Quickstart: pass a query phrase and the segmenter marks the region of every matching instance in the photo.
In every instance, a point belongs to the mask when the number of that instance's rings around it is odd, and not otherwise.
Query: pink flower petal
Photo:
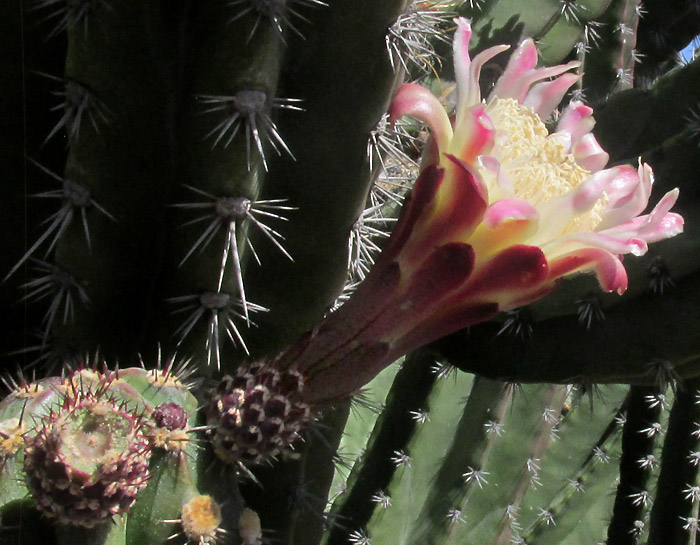
[[[551,81],[542,82],[535,85],[530,89],[522,104],[532,109],[541,119],[546,120],[561,101],[569,88],[581,79],[581,75],[571,73],[567,73]]]
[[[575,214],[581,214],[592,209],[612,182],[617,174],[617,169],[608,169],[597,172],[587,179],[568,194],[571,200],[572,209]]]
[[[485,170],[494,174],[496,178],[496,182],[498,187],[503,194],[508,197],[512,197],[514,194],[514,187],[513,183],[503,171],[502,173],[500,161],[495,157],[487,155],[480,155],[477,159],[477,164]]]
[[[560,236],[576,215],[589,211],[602,195],[606,188],[614,178],[616,174],[616,169],[606,169],[596,173],[581,184],[560,197],[549,200],[538,207],[540,214],[540,227],[537,233],[530,242],[542,245]]]
[[[679,193],[679,189],[675,189],[665,194],[655,207],[650,214],[634,218],[629,222],[600,232],[612,236],[637,236],[648,242],[653,242],[674,236],[682,232],[684,225],[684,219],[678,214],[668,213],[677,200]]]
[[[627,164],[619,167],[619,172],[615,179],[608,189],[609,202],[603,214],[601,222],[597,228],[599,231],[613,227],[630,221],[637,216],[646,208],[651,192],[653,177],[650,166],[643,164],[637,170]]]
[[[563,236],[556,240],[547,250],[548,256],[555,247],[566,247],[573,242],[577,245],[588,248],[597,248],[617,255],[632,254],[638,256],[645,254],[648,250],[648,246],[643,238],[622,235],[616,236],[608,232],[599,233],[589,232],[580,232]]]
[[[487,49],[476,55],[472,61],[470,68],[469,86],[464,94],[466,95],[464,99],[467,105],[472,105],[477,104],[481,102],[481,97],[479,81],[481,70],[484,64],[500,53],[509,49],[509,45],[498,45]],[[460,93],[464,92],[460,88]]]
[[[414,117],[428,125],[432,130],[432,134],[436,141],[439,148],[443,150],[447,148],[453,135],[452,127],[447,113],[436,97],[427,89],[417,84],[407,83],[401,86],[394,97],[389,112],[389,122],[394,122],[404,116]]]
[[[475,162],[478,156],[490,152],[493,146],[495,138],[495,129],[489,117],[485,112],[485,106],[481,104],[466,111],[460,125],[457,126],[450,148],[460,159],[470,164]]]
[[[508,198],[497,201],[489,206],[484,214],[483,223],[491,229],[496,228],[505,222],[509,221],[518,220],[537,221],[539,218],[539,214],[536,208],[530,204],[527,200],[516,198]]]
[[[564,65],[558,65],[536,69],[534,67],[537,62],[537,52],[533,41],[528,39],[524,41],[512,57],[503,74],[499,79],[490,97],[497,97],[502,99],[513,98],[522,103],[527,95],[530,88],[535,82],[562,74],[581,65],[579,61],[572,61]]]
[[[625,269],[621,261],[614,255],[604,250],[590,248],[586,248],[564,255],[549,263],[549,279],[554,279],[577,272],[586,272],[594,269],[603,291],[615,291],[620,294],[626,292],[628,280]]]
[[[583,136],[591,131],[595,125],[595,121],[592,116],[593,109],[579,101],[572,101],[564,110],[557,126],[556,132],[567,132],[571,135],[573,144],[578,142]]]
[[[471,61],[469,53],[469,47],[472,31],[469,20],[463,17],[459,17],[454,20],[458,26],[454,36],[453,47],[453,52],[455,75],[459,95],[458,116],[461,109],[468,104],[464,102],[468,94],[468,90],[471,86],[470,75],[470,69]]]
[[[580,66],[580,61],[572,61],[564,65],[557,65],[550,67],[544,67],[532,70],[521,78],[521,81],[516,83],[515,88],[520,87],[517,97],[519,101],[523,101],[529,89],[535,82],[554,77]]]
[[[605,167],[609,160],[609,154],[600,146],[592,132],[582,136],[577,143],[573,144],[572,149],[572,154],[579,165],[590,172],[595,173],[599,171]]]
[[[502,98],[506,98],[510,97],[516,82],[526,73],[535,68],[538,58],[537,49],[532,39],[525,39],[513,53],[503,73],[498,80],[489,98],[496,96]]]
[[[684,218],[680,215],[676,213],[668,213],[655,225],[653,229],[647,229],[644,236],[647,242],[651,243],[673,237],[683,232],[684,228]]]

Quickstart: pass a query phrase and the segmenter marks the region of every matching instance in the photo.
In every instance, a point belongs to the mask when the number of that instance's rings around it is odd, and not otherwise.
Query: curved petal
[[[461,123],[456,126],[454,136],[450,144],[450,151],[462,160],[470,164],[475,162],[478,156],[490,152],[493,146],[495,139],[495,129],[490,118],[485,112],[485,106],[481,104],[466,111]]]
[[[591,172],[595,173],[603,169],[607,164],[609,159],[609,155],[600,145],[595,137],[592,133],[587,133],[580,138],[572,147],[572,154],[578,165]]]
[[[497,201],[487,208],[481,225],[470,238],[470,243],[481,260],[487,259],[511,246],[527,242],[537,232],[539,224],[539,214],[536,208],[524,199],[510,198]]]
[[[530,88],[535,82],[562,74],[581,65],[579,61],[572,61],[564,65],[558,65],[536,69],[537,53],[533,40],[529,39],[524,41],[514,54],[491,94],[490,97],[497,97],[502,99],[513,98],[522,103],[527,95]]]
[[[587,179],[569,193],[572,209],[575,214],[581,214],[592,209],[601,197],[615,177],[617,173],[616,169],[607,169],[596,173]]]
[[[510,98],[511,94],[516,81],[536,66],[538,56],[536,47],[532,39],[525,39],[513,53],[503,73],[498,80],[494,88],[489,97]]]
[[[530,204],[527,200],[518,198],[510,198],[497,201],[490,205],[486,210],[483,220],[484,225],[491,229],[496,228],[505,222],[517,220],[537,221],[539,218],[539,214],[536,208]]]
[[[645,240],[650,243],[651,243],[673,237],[683,232],[684,228],[684,219],[680,214],[674,213],[668,213],[663,218],[655,227],[653,230],[650,230],[645,233]]]
[[[440,149],[446,149],[453,134],[451,123],[445,110],[436,97],[427,89],[417,84],[407,83],[401,86],[395,95],[389,110],[389,121],[394,122],[404,116],[413,117],[425,123],[430,127]]]
[[[571,136],[574,143],[578,142],[583,136],[591,131],[595,125],[595,121],[592,116],[593,109],[579,101],[571,101],[564,110],[557,126],[556,132],[568,132]]]
[[[454,36],[453,47],[453,52],[455,75],[457,85],[458,93],[457,118],[460,119],[464,114],[464,110],[469,107],[468,96],[471,85],[470,76],[470,69],[471,61],[469,53],[469,45],[472,32],[470,21],[463,17],[459,17],[454,20],[458,26]]]
[[[552,252],[556,252],[556,247],[565,248],[572,245],[584,248],[597,248],[617,255],[632,254],[638,256],[644,255],[648,249],[647,243],[641,237],[627,236],[616,236],[610,233],[579,232],[566,235],[554,241],[546,248],[545,252],[548,256]]]
[[[548,266],[546,257],[539,247],[524,245],[513,245],[500,252],[472,274],[465,290],[460,292],[460,297],[469,299],[498,302],[500,306],[505,305],[513,298],[522,296],[526,292],[536,288],[548,278]]]
[[[569,63],[562,65],[557,65],[549,67],[545,67],[534,69],[529,72],[522,77],[520,82],[516,83],[515,87],[519,89],[519,101],[523,101],[529,89],[535,82],[554,77],[564,73],[572,69],[579,67],[581,63],[578,61],[570,61]]]
[[[682,232],[684,225],[684,220],[680,215],[668,213],[678,199],[679,189],[674,189],[665,194],[654,208],[650,214],[637,217],[626,223],[600,232],[613,236],[622,236],[626,235],[637,236],[648,242],[653,242],[674,236]]]
[[[471,206],[477,205],[481,209],[479,213],[480,219],[489,201],[488,194],[488,190],[483,181],[477,169],[472,164],[461,159],[451,154],[446,154],[446,157],[451,161],[452,165],[459,174],[462,179],[462,184],[473,187],[474,195],[469,195],[467,201],[461,204],[467,203]],[[479,202],[475,202],[471,199],[475,199]]]
[[[509,49],[509,45],[496,45],[481,52],[475,56],[470,65],[469,87],[467,88],[465,102],[470,105],[481,103],[481,96],[479,83],[480,73],[483,65],[497,55]]]
[[[539,231],[532,243],[543,244],[561,235],[564,230],[575,216],[591,209],[615,177],[618,169],[606,169],[596,173],[581,184],[562,196],[546,202],[540,208],[541,221]]]
[[[608,190],[609,203],[603,213],[601,222],[596,230],[604,230],[630,221],[643,211],[647,206],[653,182],[653,175],[649,165],[643,164],[636,170],[628,165],[620,166],[618,174]]]
[[[490,198],[494,201],[500,198],[509,198],[514,196],[514,185],[512,181],[501,169],[501,163],[496,157],[482,154],[477,159],[478,166],[495,177],[496,185],[498,187],[491,187],[490,190],[495,195]]]
[[[561,101],[569,88],[582,78],[581,74],[567,73],[551,81],[542,82],[535,85],[530,89],[522,104],[532,109],[541,119],[546,120]]]
[[[602,289],[606,291],[615,291],[620,294],[626,292],[628,281],[626,271],[621,261],[614,255],[604,250],[591,248],[586,248],[562,256],[550,262],[549,267],[549,278],[554,279],[577,272],[586,272],[594,269]]]
[[[373,269],[381,269],[394,260],[411,237],[416,224],[431,206],[442,184],[446,171],[434,165],[429,165],[421,173],[417,179],[411,192],[406,196],[396,225],[386,245],[380,255]]]
[[[419,215],[411,216],[413,222],[405,237],[402,231],[399,236],[405,243],[401,248],[400,262],[412,267],[420,263],[429,249],[439,247],[449,242],[466,241],[481,221],[488,202],[488,194],[479,174],[474,168],[451,155],[446,156],[452,162],[449,171],[438,170],[443,174],[433,199],[422,208]],[[393,256],[393,235],[388,242]],[[402,226],[402,220],[400,216],[396,229]],[[386,252],[385,249],[380,256],[380,260]]]

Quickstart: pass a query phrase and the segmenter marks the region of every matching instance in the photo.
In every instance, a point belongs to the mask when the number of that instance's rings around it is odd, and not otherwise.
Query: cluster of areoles
[[[61,188],[32,195],[36,198],[60,200],[60,208],[44,221],[44,229],[37,239],[8,273],[3,280],[8,280],[30,257],[36,264],[35,269],[39,276],[24,283],[21,288],[27,291],[21,300],[32,301],[42,300],[50,297],[51,301],[44,317],[41,347],[45,346],[50,331],[57,318],[61,317],[64,324],[72,320],[77,305],[85,306],[88,302],[88,297],[79,280],[59,267],[53,265],[46,261],[55,248],[61,238],[76,217],[80,218],[87,247],[91,250],[91,241],[88,217],[89,209],[95,209],[113,222],[117,220],[92,198],[91,192],[82,184],[70,178],[63,178],[37,163],[33,163],[41,170],[60,183]],[[44,245],[43,259],[35,259],[31,257]]]
[[[242,254],[247,248],[259,265],[260,260],[251,240],[251,227],[255,229],[271,242],[291,261],[291,256],[282,245],[283,236],[264,222],[269,219],[287,221],[280,212],[293,210],[284,199],[255,200],[242,196],[218,196],[186,185],[206,201],[172,205],[179,208],[201,210],[205,213],[183,225],[202,223],[204,227],[180,263],[181,267],[196,251],[202,252],[214,239],[224,237],[216,290],[208,293],[170,298],[170,302],[184,304],[177,312],[189,311],[189,315],[175,332],[180,344],[200,320],[206,319],[207,325],[206,349],[208,362],[220,365],[222,339],[227,337],[235,344],[248,351],[235,319],[244,319],[248,326],[252,325],[250,313],[268,310],[247,300],[243,278]],[[283,139],[271,116],[272,109],[301,110],[298,99],[272,98],[266,91],[259,89],[242,89],[233,94],[197,94],[196,99],[206,106],[202,113],[216,115],[220,118],[204,138],[213,139],[212,148],[220,144],[227,148],[239,134],[245,139],[246,161],[248,170],[254,170],[254,153],[258,156],[264,170],[269,170],[265,149],[269,145],[279,156],[284,152],[293,159],[293,154]],[[281,40],[286,29],[300,35],[293,19],[307,20],[296,7],[320,7],[328,5],[320,0],[232,0],[229,4],[240,9],[228,22],[233,23],[247,16],[256,17],[247,40],[251,39],[265,19],[268,23]],[[237,299],[224,291],[224,278],[231,262],[238,293]]]
[[[87,214],[90,208],[94,208],[111,220],[116,221],[116,219],[93,199],[89,190],[83,185],[70,178],[63,178],[40,165],[35,163],[42,171],[61,183],[61,188],[32,195],[37,198],[57,199],[61,200],[61,208],[44,221],[47,226],[42,234],[6,276],[4,281],[17,271],[26,260],[46,241],[50,241],[45,253],[45,258],[50,254],[76,215],[80,216],[87,246],[91,249],[91,241]]]
[[[168,302],[181,305],[174,313],[188,313],[186,318],[173,334],[179,338],[178,345],[179,347],[195,326],[201,321],[206,322],[206,340],[205,345],[207,356],[207,365],[215,365],[219,370],[221,361],[222,337],[228,338],[234,345],[239,345],[248,353],[247,347],[236,323],[236,319],[241,319],[245,317],[241,301],[225,292],[216,291],[170,298]],[[265,311],[265,308],[248,302],[247,309],[251,311]]]
[[[386,36],[386,46],[392,66],[396,69],[400,67],[407,71],[413,64],[426,73],[432,70],[437,58],[434,46],[435,41],[449,42],[449,38],[440,30],[450,24],[456,13],[452,8],[456,8],[455,0],[439,0],[432,2],[426,2],[422,0],[410,0],[404,11],[389,29]]]
[[[87,34],[90,20],[96,20],[99,24],[100,16],[100,12],[108,12],[112,9],[108,0],[37,0],[31,9],[40,10],[45,10],[46,14],[44,18],[45,21],[51,21],[55,24],[49,34],[49,38],[56,36],[66,30],[69,30],[78,25],[83,25],[83,31]]]
[[[279,38],[284,42],[284,32],[287,28],[303,40],[303,35],[294,23],[296,18],[305,23],[310,23],[309,19],[297,10],[297,6],[304,7],[328,7],[327,3],[321,0],[232,0],[228,3],[232,6],[241,6],[238,12],[228,21],[232,23],[250,14],[256,17],[248,37],[249,41],[259,27],[262,20],[267,19],[270,25]]]
[[[86,86],[75,80],[69,79],[65,81],[64,90],[53,94],[62,99],[56,106],[52,107],[50,111],[63,112],[59,120],[46,138],[45,143],[49,140],[64,127],[70,141],[77,138],[85,119],[89,122],[96,134],[100,133],[101,127],[109,122],[110,114],[107,108]],[[61,79],[52,77],[51,79]]]
[[[170,298],[170,302],[184,305],[175,312],[190,311],[189,315],[175,333],[180,345],[196,324],[205,317],[207,323],[207,362],[220,366],[221,339],[228,337],[235,345],[240,345],[247,353],[247,348],[234,319],[244,319],[248,325],[252,324],[250,317],[251,312],[267,311],[264,307],[248,301],[245,290],[241,257],[244,247],[248,248],[256,262],[261,263],[251,239],[250,227],[254,228],[281,251],[291,261],[291,256],[282,245],[284,238],[279,232],[264,223],[265,219],[287,221],[281,212],[293,210],[283,199],[263,200],[255,201],[245,197],[217,196],[191,186],[185,187],[207,200],[197,202],[176,204],[172,207],[200,211],[204,213],[183,224],[187,226],[202,223],[204,227],[181,261],[180,267],[196,252],[201,252],[209,246],[215,238],[223,240],[216,291],[206,293]],[[239,297],[234,297],[224,291],[224,278],[231,261]]]
[[[21,285],[21,289],[26,292],[21,301],[37,301],[50,298],[50,302],[43,320],[42,346],[46,345],[49,333],[57,318],[61,318],[63,324],[73,321],[76,308],[79,305],[83,307],[88,306],[89,300],[87,293],[76,277],[59,266],[39,259],[29,258],[34,264],[38,276]]]
[[[351,228],[348,240],[348,275],[343,291],[331,309],[336,309],[342,305],[366,276],[374,263],[374,258],[381,250],[380,241],[390,235],[390,226],[397,221],[393,215],[396,205],[400,205],[418,174],[418,163],[414,157],[420,155],[421,140],[411,134],[413,125],[410,121],[399,121],[392,125],[388,122],[388,115],[384,114],[370,134],[367,143],[367,158],[374,181],[369,195],[367,207],[360,215]]]
[[[233,95],[197,95],[197,100],[209,106],[202,113],[212,113],[220,115],[221,119],[204,138],[214,138],[213,147],[221,143],[227,148],[242,128],[245,136],[247,165],[249,170],[252,168],[251,153],[254,146],[261,159],[264,169],[269,170],[264,150],[265,144],[269,144],[279,156],[284,150],[290,157],[294,158],[292,153],[284,141],[270,115],[271,109],[282,109],[302,111],[298,104],[300,99],[285,99],[281,98],[271,99],[263,90],[249,89],[239,91]]]

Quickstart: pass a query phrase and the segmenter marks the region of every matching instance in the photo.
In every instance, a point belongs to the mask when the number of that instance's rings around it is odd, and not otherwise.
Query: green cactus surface
[[[700,155],[700,1],[637,0],[22,0],[1,5],[0,158],[4,195],[0,202],[0,322],[2,326],[0,420],[0,545],[692,545],[700,532]],[[512,179],[530,167],[524,140],[539,134],[538,166],[559,148],[567,169],[585,180],[560,207],[583,225],[591,213],[602,226],[614,212],[627,214],[593,261],[571,265],[585,253],[577,242],[601,234],[565,225],[558,230],[573,241],[565,260],[521,226],[545,230],[558,211],[530,206],[550,188],[516,199]],[[529,205],[501,222],[496,212],[518,200]],[[507,128],[525,120],[530,124],[514,137]],[[512,116],[499,121],[499,109],[509,100]],[[608,184],[592,198],[594,178]]]

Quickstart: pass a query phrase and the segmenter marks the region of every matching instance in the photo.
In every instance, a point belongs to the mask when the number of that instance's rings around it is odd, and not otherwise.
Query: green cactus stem
[[[700,381],[693,379],[679,384],[677,388],[662,451],[662,461],[657,485],[657,489],[650,515],[648,544],[652,545],[664,543],[692,543],[696,537],[698,515],[697,506],[700,501],[700,493],[698,488],[698,464],[693,453],[698,451],[699,440],[696,432],[700,418],[700,407],[697,402],[698,389]]]
[[[608,527],[608,545],[633,545],[637,542],[639,522],[644,520],[644,514],[650,495],[648,490],[651,473],[638,462],[653,454],[654,444],[662,429],[659,419],[665,400],[665,393],[656,387],[632,387],[629,395],[622,438],[622,451],[620,461],[620,480],[615,499],[612,518]]]

